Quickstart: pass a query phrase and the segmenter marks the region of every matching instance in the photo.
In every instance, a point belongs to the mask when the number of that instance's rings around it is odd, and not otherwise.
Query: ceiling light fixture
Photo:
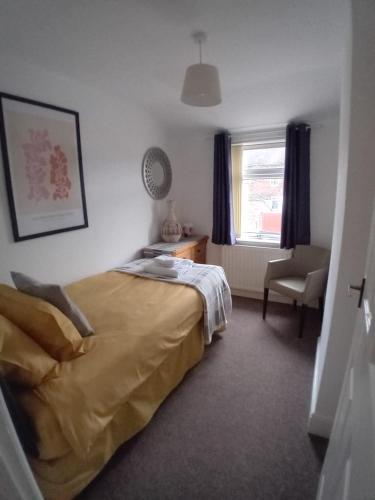
[[[181,96],[181,101],[186,104],[193,106],[215,106],[221,103],[221,95],[218,68],[212,65],[202,63],[202,44],[208,39],[205,33],[201,31],[196,31],[192,36],[195,42],[199,44],[199,64],[192,65],[187,68]]]

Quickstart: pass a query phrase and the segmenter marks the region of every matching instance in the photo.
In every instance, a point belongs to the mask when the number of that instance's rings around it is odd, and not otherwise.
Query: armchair
[[[306,308],[309,303],[318,299],[321,312],[323,311],[323,298],[328,274],[330,255],[330,251],[326,249],[314,246],[306,245],[297,245],[293,252],[291,258],[269,261],[268,264],[264,282],[263,319],[266,318],[267,307],[269,291],[270,289],[293,299],[294,307],[296,309],[297,301],[301,303],[301,307],[299,331],[299,337],[302,337]]]

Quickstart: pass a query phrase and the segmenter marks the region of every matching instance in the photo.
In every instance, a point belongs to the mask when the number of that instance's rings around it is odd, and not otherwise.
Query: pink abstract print
[[[29,142],[24,143],[22,146],[25,158],[25,169],[26,177],[29,186],[28,199],[38,201],[49,198],[49,192],[45,185],[47,174],[47,169],[48,163],[45,156],[46,153],[51,150],[51,145],[49,140],[47,130],[39,131],[31,129],[29,132]]]
[[[50,175],[50,183],[56,187],[52,195],[54,200],[59,199],[68,198],[71,187],[71,182],[68,176],[68,165],[66,156],[62,150],[60,145],[56,145],[53,149],[53,154],[51,154],[50,161],[51,166]]]
[[[52,199],[57,200],[68,199],[72,184],[68,174],[68,163],[67,158],[60,145],[56,145],[52,146],[47,130],[42,131],[29,129],[29,142],[25,142],[22,146],[25,158],[25,168],[26,178],[28,182],[28,199],[38,202],[50,198],[52,188]]]

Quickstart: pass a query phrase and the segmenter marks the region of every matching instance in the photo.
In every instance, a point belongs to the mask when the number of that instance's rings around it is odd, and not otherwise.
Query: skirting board
[[[250,298],[261,300],[263,300],[263,292],[250,290],[246,290],[234,288],[231,288],[231,294],[235,296],[245,297]],[[268,300],[271,301],[292,304],[292,300],[287,297],[282,296],[271,291],[270,291]]]
[[[231,293],[233,296],[237,296],[251,298],[261,300],[263,300],[263,291],[247,290],[231,287]],[[273,292],[274,291],[270,290],[268,300],[272,302],[277,302],[291,304],[293,303],[292,299]],[[308,307],[318,308],[318,303],[311,303]]]
[[[332,418],[318,414],[316,411],[316,406],[318,394],[319,377],[321,358],[320,354],[321,338],[318,338],[317,343],[314,373],[311,396],[311,402],[309,414],[308,427],[308,433],[311,434],[327,438],[329,438],[333,423]]]
[[[320,415],[316,413],[312,413],[309,417],[308,424],[308,433],[314,435],[321,436],[319,437],[329,438],[332,430],[333,422],[331,418],[326,416]]]
[[[316,411],[316,406],[318,393],[319,385],[320,380],[319,379],[321,360],[320,351],[321,341],[321,337],[318,337],[317,341],[315,361],[312,387],[309,414],[314,414]]]

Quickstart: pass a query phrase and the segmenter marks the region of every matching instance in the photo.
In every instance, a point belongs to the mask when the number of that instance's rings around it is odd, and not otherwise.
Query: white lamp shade
[[[186,71],[184,83],[181,97],[181,101],[186,104],[194,106],[214,106],[221,103],[221,94],[218,70],[215,66],[207,64],[200,63],[189,66]]]

